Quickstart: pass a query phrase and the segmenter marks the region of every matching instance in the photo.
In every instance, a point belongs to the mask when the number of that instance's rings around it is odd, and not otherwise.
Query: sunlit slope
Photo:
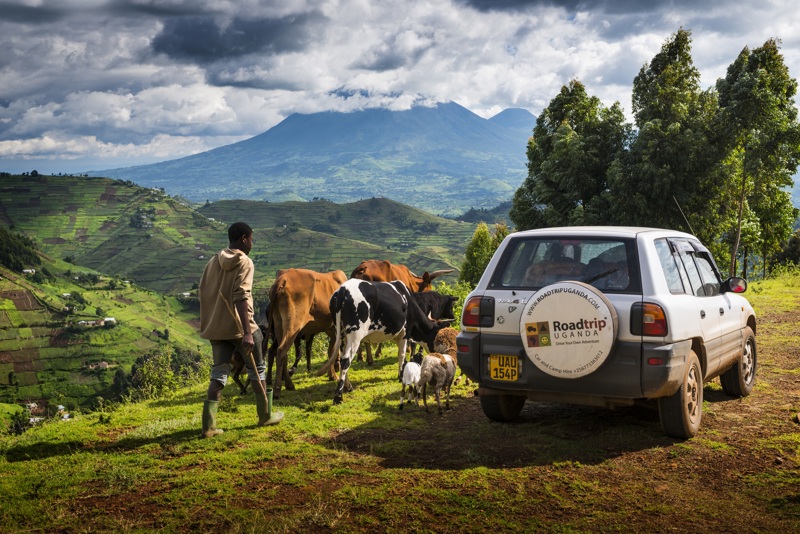
[[[200,213],[216,219],[229,221],[244,214],[254,227],[273,230],[267,232],[267,250],[257,243],[257,248],[267,254],[290,260],[286,266],[316,265],[321,270],[337,268],[350,272],[361,260],[373,258],[407,264],[415,271],[435,270],[460,267],[466,245],[474,232],[475,225],[438,217],[421,210],[384,198],[375,198],[342,205],[324,201],[273,203],[242,201],[220,201],[201,208]]]
[[[254,227],[257,244],[252,253],[259,275],[256,282],[257,290],[265,291],[278,268],[300,267],[321,271],[341,269],[348,273],[364,259],[383,259],[406,264],[417,273],[460,267],[466,245],[474,231],[475,225],[442,218],[388,199],[377,198],[346,204],[323,201],[274,203],[236,200],[209,204],[198,210],[157,190],[141,188],[129,182],[99,178],[40,176],[11,176],[0,179],[0,223],[34,238],[41,253],[123,279],[160,292],[178,294],[189,291],[197,281],[209,256],[227,244],[226,229],[231,222],[243,219]]]
[[[135,360],[143,355],[173,347],[204,354],[208,351],[197,335],[194,325],[197,314],[193,306],[184,304],[172,297],[166,297],[131,285],[112,283],[111,278],[101,277],[95,282],[79,284],[74,280],[74,271],[46,261],[42,267],[53,276],[47,282],[39,284],[22,275],[0,267],[0,402],[21,402],[47,400],[55,404],[90,405],[98,395],[111,400],[119,394],[114,382],[120,370],[128,375]],[[64,309],[76,305],[75,297],[79,293],[86,303],[69,312]],[[98,322],[111,316],[115,323],[100,326]]]
[[[193,210],[158,191],[146,189],[125,182],[107,179],[73,177],[25,176],[4,178],[0,190],[3,217],[10,227],[33,238],[42,253],[56,258],[67,259],[74,264],[91,268],[108,275],[121,277],[158,291],[178,292],[197,277],[194,273],[203,266],[198,263],[197,246],[217,248],[224,240],[224,228],[202,217]]]

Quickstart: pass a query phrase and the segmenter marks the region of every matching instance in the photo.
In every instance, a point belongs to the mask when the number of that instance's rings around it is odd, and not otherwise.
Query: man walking
[[[211,258],[204,269],[198,289],[198,296],[200,304],[200,336],[211,341],[213,361],[209,386],[203,408],[201,437],[206,438],[221,434],[224,430],[216,428],[216,414],[223,390],[232,367],[231,362],[234,351],[238,351],[244,359],[248,377],[256,394],[256,405],[260,426],[280,423],[283,418],[283,412],[272,413],[271,399],[266,395],[265,366],[262,350],[263,335],[255,322],[252,292],[254,273],[254,264],[248,256],[253,247],[253,234],[250,226],[242,222],[236,222],[228,228],[229,246]],[[254,370],[250,357],[251,352],[256,366]]]

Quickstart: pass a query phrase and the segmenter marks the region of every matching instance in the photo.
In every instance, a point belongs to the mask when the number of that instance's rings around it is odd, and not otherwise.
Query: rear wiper
[[[618,271],[618,268],[613,268],[600,273],[582,281],[585,283],[590,284],[613,273]]]

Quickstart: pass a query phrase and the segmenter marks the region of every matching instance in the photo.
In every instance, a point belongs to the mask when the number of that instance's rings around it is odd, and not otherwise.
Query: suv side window
[[[694,260],[695,252],[694,248],[685,240],[674,239],[669,241],[676,252],[679,265],[682,265],[688,279],[689,285],[691,289],[691,294],[697,296],[705,296],[705,291],[699,270]]]
[[[672,253],[671,248],[666,239],[657,239],[654,243],[670,293],[675,294],[684,294],[686,293],[679,268],[675,258]]]
[[[709,296],[718,295],[721,291],[721,286],[716,274],[713,269],[709,259],[702,253],[697,253],[693,255],[703,283],[704,296]]]

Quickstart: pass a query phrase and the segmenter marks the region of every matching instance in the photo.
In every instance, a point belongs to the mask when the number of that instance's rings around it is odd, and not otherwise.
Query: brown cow
[[[408,287],[411,292],[429,291],[431,288],[431,282],[437,277],[451,272],[455,269],[440,270],[432,273],[424,272],[422,277],[416,276],[407,266],[400,264],[392,264],[387,260],[366,260],[361,262],[357,268],[352,272],[351,277],[364,280],[371,281],[389,282],[395,280],[400,280]]]
[[[306,269],[284,269],[277,272],[275,281],[270,289],[270,301],[268,322],[271,335],[274,341],[269,350],[268,360],[275,360],[276,366],[275,380],[273,387],[273,398],[279,398],[283,380],[285,379],[287,389],[294,389],[288,371],[288,353],[298,335],[302,334],[308,339],[315,334],[325,331],[332,340],[334,333],[330,305],[331,296],[347,278],[342,270],[320,273]]]

